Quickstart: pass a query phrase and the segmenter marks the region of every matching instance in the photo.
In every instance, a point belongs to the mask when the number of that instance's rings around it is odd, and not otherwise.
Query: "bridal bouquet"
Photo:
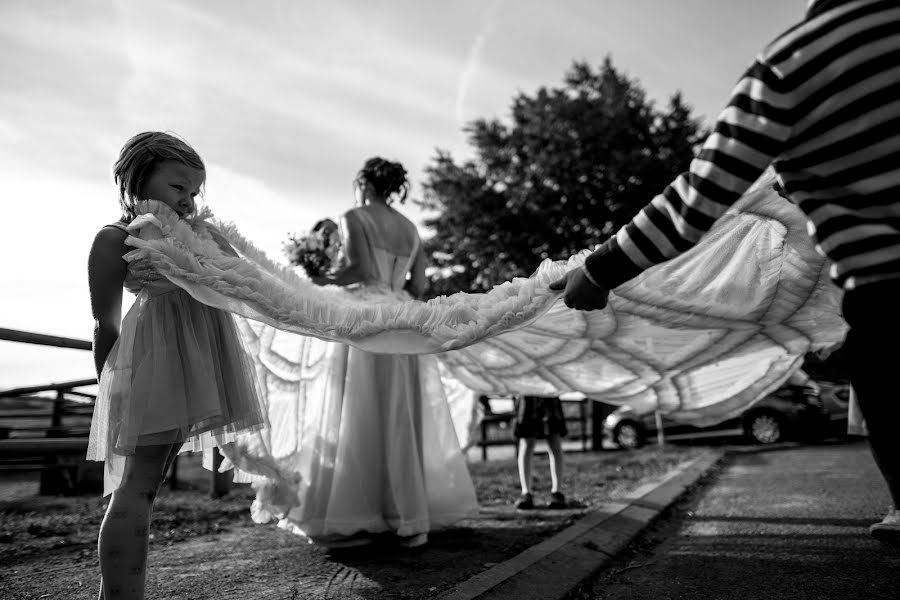
[[[341,246],[340,235],[337,224],[329,219],[325,219],[316,224],[308,235],[302,236],[289,235],[289,239],[284,246],[285,254],[292,265],[301,267],[310,276],[319,276],[332,270],[337,264],[339,251]]]

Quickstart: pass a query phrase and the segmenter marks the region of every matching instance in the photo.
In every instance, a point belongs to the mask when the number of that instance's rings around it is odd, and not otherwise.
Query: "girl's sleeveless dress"
[[[232,441],[237,433],[260,428],[264,422],[253,364],[246,351],[231,314],[195,301],[189,293],[164,279],[142,286],[129,275],[124,283],[127,289],[141,288],[134,303],[122,322],[120,335],[110,352],[102,372],[92,420],[87,459],[105,461],[104,495],[111,493],[120,483],[126,458],[139,445],[182,444],[181,451],[202,451]],[[132,234],[122,223],[112,225]],[[207,453],[206,467],[211,465],[211,453]]]
[[[245,337],[267,336],[266,349],[274,342],[280,356],[252,351],[265,378],[268,429],[250,438],[243,438],[230,448],[229,456],[266,454],[279,474],[254,484],[258,491],[252,510],[255,520],[279,519],[281,527],[321,544],[352,543],[353,534],[393,534],[410,544],[422,543],[427,533],[478,513],[477,499],[463,452],[460,447],[435,355],[376,354],[342,344],[285,333],[257,323],[245,322]],[[357,269],[364,274],[366,283],[350,293],[360,298],[409,300],[403,288],[420,244],[418,235],[409,256],[399,256],[386,249],[385,237],[366,210],[355,210],[366,237]]]

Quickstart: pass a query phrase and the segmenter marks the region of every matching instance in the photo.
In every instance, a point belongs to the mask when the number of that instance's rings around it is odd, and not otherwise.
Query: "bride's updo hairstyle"
[[[395,194],[402,205],[405,201],[410,187],[405,168],[398,162],[389,161],[380,157],[374,157],[367,160],[357,175],[357,181],[363,181],[372,185],[376,193],[384,198],[389,203]]]
[[[119,202],[123,212],[123,220],[130,223],[135,217],[135,202],[145,199],[139,197],[142,187],[162,162],[169,160],[177,161],[191,168],[205,172],[205,166],[199,155],[188,143],[173,135],[162,132],[151,131],[140,133],[128,140],[122,148],[113,169],[114,180],[119,188]]]

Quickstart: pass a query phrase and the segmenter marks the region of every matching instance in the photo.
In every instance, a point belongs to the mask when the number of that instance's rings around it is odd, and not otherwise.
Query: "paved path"
[[[888,504],[887,493],[864,442],[800,447],[793,446],[739,453],[726,457],[696,489],[693,483],[715,461],[671,475],[618,506],[601,507],[551,538],[506,561],[478,547],[483,542],[500,549],[517,540],[516,527],[521,514],[482,514],[489,522],[440,533],[424,553],[384,547],[375,555],[327,557],[322,549],[297,546],[297,537],[270,527],[254,527],[195,538],[169,547],[156,547],[151,556],[150,583],[159,598],[191,600],[202,597],[283,600],[305,598],[417,598],[441,595],[447,598],[595,600],[651,599],[658,600],[900,599],[900,550],[883,546],[868,536],[868,525],[881,518]],[[50,577],[42,587],[9,598],[88,598],[91,592],[87,579],[97,572],[93,548],[85,547],[74,562],[45,560],[39,570]],[[629,540],[686,488],[690,492],[627,549]],[[33,573],[18,568],[7,574],[6,586],[33,577]],[[447,565],[456,566],[452,583],[447,580]],[[568,590],[582,582],[589,582],[572,596]],[[536,510],[529,521],[546,517]],[[7,597],[0,582],[0,600]],[[554,510],[553,518],[567,517]]]
[[[864,442],[796,448],[736,455],[726,460],[720,473],[678,505],[672,516],[651,529],[636,546],[607,567],[593,583],[575,598],[598,600],[650,599],[657,600],[754,600],[900,599],[900,549],[885,547],[868,536],[868,526],[882,517],[889,503],[888,494]]]
[[[183,539],[184,530],[197,518],[190,513],[197,499],[160,511],[180,532],[177,541],[155,540],[150,549],[147,597],[169,600],[221,600],[374,599],[416,600],[453,594],[453,599],[558,600],[595,572],[601,561],[609,561],[675,497],[694,485],[695,479],[721,458],[721,452],[700,450],[663,456],[654,452],[612,455],[588,454],[571,458],[569,477],[588,493],[592,485],[607,488],[606,502],[560,510],[515,511],[511,506],[490,504],[481,508],[478,518],[465,520],[452,528],[432,534],[429,545],[412,550],[383,540],[371,547],[330,553],[278,528],[228,520]],[[96,594],[98,572],[95,537],[100,518],[99,499],[78,500],[71,511],[89,531],[68,528],[67,499],[42,499],[41,506],[53,506],[52,513],[31,531],[23,528],[0,539],[0,549],[8,559],[0,559],[0,600],[87,600]],[[35,539],[44,551],[31,550],[17,556],[2,544],[16,541],[18,535]],[[619,460],[628,465],[630,484],[610,485],[617,477],[602,470],[615,468]],[[164,492],[159,505],[164,506],[172,499]],[[685,461],[674,470],[665,466],[681,460]],[[89,521],[81,514],[87,511],[95,521]],[[516,477],[504,469],[501,476]],[[31,513],[24,502],[21,510]]]

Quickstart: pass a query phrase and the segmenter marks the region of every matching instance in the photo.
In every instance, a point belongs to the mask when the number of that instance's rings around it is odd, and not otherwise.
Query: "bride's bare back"
[[[344,224],[348,258],[363,281],[389,286],[393,289],[402,289],[406,284],[408,275],[412,294],[419,296],[424,291],[425,279],[425,262],[417,229],[411,221],[391,207],[381,203],[372,203],[349,211],[344,216]]]

